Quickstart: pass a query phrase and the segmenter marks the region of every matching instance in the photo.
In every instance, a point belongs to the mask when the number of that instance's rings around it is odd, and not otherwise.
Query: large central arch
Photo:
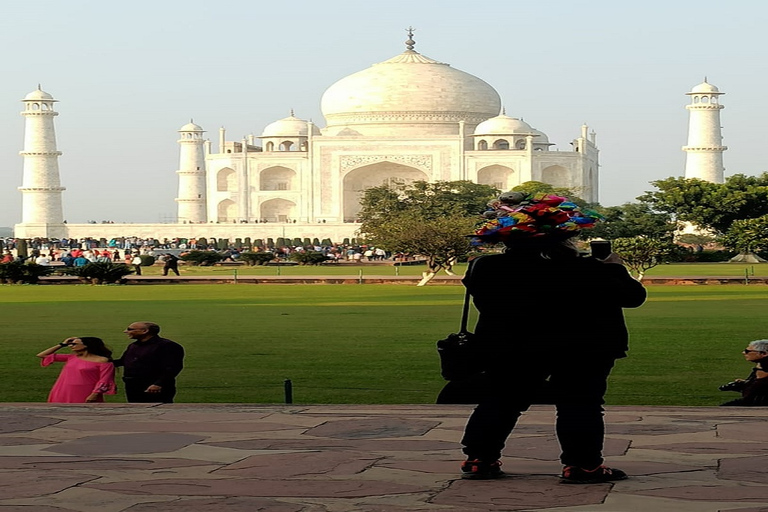
[[[360,201],[365,190],[374,187],[389,183],[411,183],[415,181],[429,181],[429,176],[422,171],[405,165],[384,161],[358,168],[346,174],[343,180],[343,217],[345,222],[354,222],[360,210]]]

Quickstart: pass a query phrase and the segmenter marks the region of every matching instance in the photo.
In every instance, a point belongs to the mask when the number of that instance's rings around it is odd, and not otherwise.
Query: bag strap
[[[460,329],[459,333],[466,333],[467,329],[470,301],[470,296],[469,285],[473,267],[474,267],[475,262],[480,258],[476,258],[469,262],[466,274],[464,279],[466,280],[465,286],[466,288],[464,299]]]

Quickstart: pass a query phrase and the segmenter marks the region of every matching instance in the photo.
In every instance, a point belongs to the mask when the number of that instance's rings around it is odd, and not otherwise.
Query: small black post
[[[293,396],[292,381],[289,379],[285,379],[284,382],[284,387],[285,403],[288,404],[292,404],[293,402]]]

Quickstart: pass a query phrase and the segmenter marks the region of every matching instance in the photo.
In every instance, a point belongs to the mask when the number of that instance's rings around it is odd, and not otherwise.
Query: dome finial
[[[705,76],[704,79],[704,83],[708,83],[707,76]]]
[[[502,115],[506,115],[506,109],[504,105],[502,108],[501,116]]]
[[[294,109],[292,107],[290,110],[290,117],[295,117],[294,113]]]
[[[406,31],[408,35],[408,39],[405,42],[407,50],[413,51],[414,50],[414,46],[416,43],[413,39],[413,32],[416,30],[412,27],[410,25]]]

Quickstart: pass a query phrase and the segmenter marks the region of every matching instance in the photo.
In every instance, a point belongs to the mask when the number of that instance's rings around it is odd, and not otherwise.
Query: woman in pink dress
[[[115,372],[111,357],[112,353],[100,338],[92,337],[71,337],[56,345],[37,354],[41,360],[41,366],[48,366],[55,362],[65,362],[64,366],[46,401],[53,403],[73,403],[104,402],[103,394],[115,394],[116,388],[114,376]],[[59,349],[69,346],[72,354],[56,354]]]

